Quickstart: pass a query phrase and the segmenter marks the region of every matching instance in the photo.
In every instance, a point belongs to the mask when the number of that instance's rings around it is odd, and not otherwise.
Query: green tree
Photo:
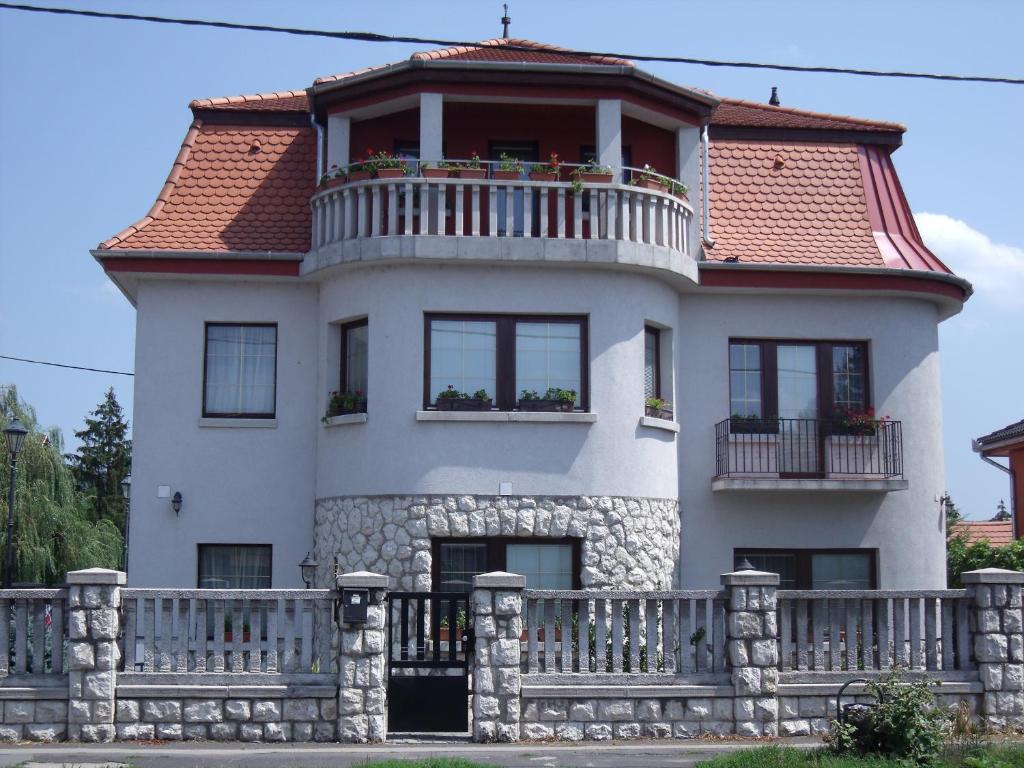
[[[111,387],[106,393],[104,400],[85,419],[85,429],[74,433],[81,443],[77,453],[68,456],[78,487],[89,499],[91,521],[111,520],[123,534],[125,507],[120,485],[123,478],[130,472],[131,452],[131,441],[127,438],[128,423]]]
[[[997,507],[997,514],[991,519],[994,521],[1006,521],[1011,519],[1011,516],[1007,508],[1003,499],[1001,499]]]
[[[947,547],[947,577],[950,588],[958,588],[962,586],[960,577],[963,572],[982,568],[994,567],[1020,571],[1024,571],[1024,540],[1016,540],[1004,546],[992,546],[988,539],[968,544],[965,537],[955,537],[949,540]]]
[[[89,506],[83,494],[77,489],[73,475],[62,456],[60,433],[55,429],[41,431],[33,408],[18,399],[16,387],[4,387],[0,409],[0,429],[5,428],[11,419],[17,416],[28,431],[17,458],[14,546],[15,564],[12,581],[53,584],[62,583],[67,571],[90,567],[116,568],[119,564],[122,544],[121,536],[115,525],[107,520],[94,522],[89,519]],[[5,441],[0,441],[0,519],[6,521],[10,458]],[[6,545],[6,525],[0,527],[0,552]]]
[[[950,494],[947,492],[938,500],[943,504],[946,518],[946,528],[947,532],[951,530],[952,526],[963,519],[962,515],[959,511]]]

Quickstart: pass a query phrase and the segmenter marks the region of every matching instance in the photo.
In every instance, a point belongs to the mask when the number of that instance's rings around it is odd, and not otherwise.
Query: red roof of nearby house
[[[414,60],[434,60],[445,59],[526,63],[567,63],[634,66],[632,61],[616,57],[583,55],[568,49],[524,39],[508,39],[500,38],[483,41],[473,46],[458,46],[435,50],[414,53],[410,58]]]
[[[975,543],[986,539],[992,546],[1003,546],[1013,541],[1013,526],[1012,521],[961,521],[950,527],[949,538],[962,538],[968,543]]]
[[[902,124],[815,112],[742,100],[724,98],[716,109],[712,117],[712,125],[739,127],[774,128],[889,132],[902,133],[907,129]]]
[[[998,443],[1002,443],[1008,440],[1018,439],[1024,442],[1024,420],[1021,420],[976,439],[976,443],[983,449],[988,446]]]

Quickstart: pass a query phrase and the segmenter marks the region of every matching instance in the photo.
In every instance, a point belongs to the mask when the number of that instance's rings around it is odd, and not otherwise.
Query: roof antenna
[[[501,20],[503,27],[503,39],[509,39],[509,26],[511,22],[511,18],[508,15],[508,5],[503,3],[504,14]]]
[[[778,89],[776,86],[772,86],[770,99],[768,103],[772,106],[780,106],[781,103],[778,94]]]

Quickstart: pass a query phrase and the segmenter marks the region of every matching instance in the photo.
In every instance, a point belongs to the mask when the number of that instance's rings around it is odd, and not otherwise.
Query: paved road
[[[23,765],[27,768],[50,768],[57,765],[90,768],[131,766],[141,768],[195,768],[208,766],[212,768],[344,768],[360,766],[374,759],[411,759],[442,755],[457,756],[483,764],[511,768],[689,768],[698,762],[728,751],[758,746],[750,742],[714,742],[697,740],[676,742],[661,741],[572,745],[536,744],[510,745],[479,745],[422,741],[374,746],[315,744],[293,745],[181,743],[146,746],[129,744],[95,745],[62,744],[7,746],[0,747],[0,766]],[[818,743],[810,740],[787,740],[787,744],[806,746]]]

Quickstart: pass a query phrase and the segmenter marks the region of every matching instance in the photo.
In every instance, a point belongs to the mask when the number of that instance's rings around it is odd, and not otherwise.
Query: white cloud
[[[985,235],[962,221],[943,214],[919,213],[914,217],[927,246],[956,273],[973,283],[977,298],[989,302],[1003,311],[1024,312],[1024,248],[993,242]]]

